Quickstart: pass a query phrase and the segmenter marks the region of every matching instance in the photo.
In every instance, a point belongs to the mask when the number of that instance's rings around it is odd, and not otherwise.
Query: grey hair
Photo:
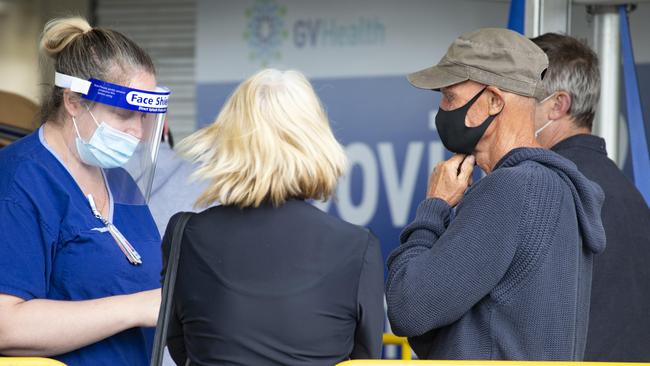
[[[560,91],[566,91],[571,97],[571,105],[568,112],[577,126],[592,129],[595,114],[600,95],[600,76],[597,56],[594,51],[578,39],[569,36],[553,33],[547,33],[532,39],[547,55],[550,63],[542,84],[548,94]]]

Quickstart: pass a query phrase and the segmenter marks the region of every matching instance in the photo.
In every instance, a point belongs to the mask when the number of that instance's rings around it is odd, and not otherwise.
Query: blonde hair
[[[152,59],[144,50],[124,35],[111,29],[91,27],[85,19],[80,17],[55,18],[47,22],[41,35],[40,46],[41,53],[53,60],[55,71],[84,79],[94,78],[119,84],[127,80],[134,71],[145,71],[155,75],[155,69]],[[53,86],[43,100],[41,112],[42,121],[55,118],[61,107],[63,100],[63,89]]]
[[[62,51],[73,41],[78,37],[92,30],[92,28],[86,20],[80,17],[70,17],[68,18],[63,18],[53,19],[47,22],[43,30],[40,44],[40,48],[42,52],[51,57],[54,58]]]
[[[177,146],[180,154],[199,166],[193,178],[206,180],[211,183],[196,201],[197,206],[208,206],[216,202],[243,207],[258,207],[263,201],[269,201],[278,206],[290,198],[311,199],[327,199],[332,195],[339,177],[345,172],[346,158],[342,147],[334,137],[325,112],[311,85],[302,73],[293,70],[283,71],[267,69],[259,72],[240,84],[225,104],[214,123],[196,132],[185,139]]]

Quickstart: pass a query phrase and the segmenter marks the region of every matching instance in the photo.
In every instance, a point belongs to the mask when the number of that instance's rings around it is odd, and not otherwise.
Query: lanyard
[[[93,215],[101,221],[105,226],[121,250],[128,260],[132,265],[138,265],[142,264],[141,256],[130,243],[117,228],[115,225],[103,217],[97,209],[93,198],[91,194],[87,196]]]

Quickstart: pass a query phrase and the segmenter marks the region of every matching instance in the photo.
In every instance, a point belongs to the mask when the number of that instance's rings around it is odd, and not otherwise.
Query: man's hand
[[[427,198],[439,198],[444,200],[452,207],[456,206],[463,196],[466,189],[471,183],[472,172],[475,162],[474,156],[469,155],[456,154],[448,160],[437,164],[429,179]]]

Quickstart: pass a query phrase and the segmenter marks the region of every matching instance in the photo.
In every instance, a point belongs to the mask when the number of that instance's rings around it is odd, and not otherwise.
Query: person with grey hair
[[[550,96],[536,110],[537,139],[540,144],[573,161],[584,175],[600,185],[606,195],[601,214],[607,242],[607,251],[594,258],[591,304],[585,359],[596,361],[650,361],[650,318],[647,313],[650,302],[650,265],[650,210],[639,192],[608,157],[604,139],[591,134],[594,116],[600,93],[600,82],[597,56],[587,45],[572,37],[553,33],[548,33],[532,39],[549,57],[549,67],[542,84]]]
[[[504,29],[488,28],[465,34],[456,39],[437,65],[409,75],[409,81],[418,88],[442,91],[436,122],[437,131],[445,147],[456,154],[436,167],[431,175],[425,200],[419,204],[415,218],[400,234],[401,245],[389,256],[386,295],[390,323],[396,334],[406,336],[420,358],[453,359],[582,360],[586,338],[593,255],[605,249],[605,239],[600,216],[603,193],[597,185],[583,176],[571,162],[540,146],[534,139],[534,114],[537,102],[547,96],[540,84],[549,61],[543,51],[523,35]],[[474,161],[488,175],[470,186]]]

